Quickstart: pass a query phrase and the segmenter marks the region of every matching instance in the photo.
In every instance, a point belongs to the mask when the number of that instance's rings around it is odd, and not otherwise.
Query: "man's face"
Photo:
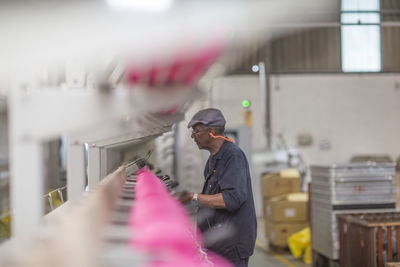
[[[198,124],[191,128],[194,130],[192,130],[191,139],[192,137],[199,148],[200,149],[206,149],[208,146],[210,140],[209,131],[210,129],[204,125],[200,124]]]

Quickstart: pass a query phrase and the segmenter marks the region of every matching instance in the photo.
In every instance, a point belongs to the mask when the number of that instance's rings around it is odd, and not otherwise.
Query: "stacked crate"
[[[264,174],[261,178],[261,187],[263,198],[263,203],[265,234],[269,244],[278,247],[286,247],[288,237],[292,234],[299,231],[308,226],[307,217],[307,208],[308,198],[306,193],[299,193],[300,185],[298,170],[292,169],[288,170],[282,170],[281,172],[272,174]]]
[[[367,213],[342,215],[338,216],[340,233],[340,267],[347,267],[360,266],[367,267],[383,267],[387,263],[398,262],[400,259],[400,212],[379,212],[377,213]]]
[[[312,245],[314,250],[319,253],[330,259],[335,260],[339,259],[339,236],[337,216],[341,214],[358,213],[361,211],[369,211],[391,209],[395,208],[396,193],[395,186],[395,164],[385,163],[355,163],[351,164],[311,166],[312,181],[311,185],[312,235]]]

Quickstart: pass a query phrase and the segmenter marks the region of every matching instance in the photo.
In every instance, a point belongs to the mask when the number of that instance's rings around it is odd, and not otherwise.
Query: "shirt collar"
[[[224,152],[227,150],[229,142],[225,141],[224,142],[221,146],[218,152],[213,156],[212,157],[216,159],[222,159],[223,157]]]

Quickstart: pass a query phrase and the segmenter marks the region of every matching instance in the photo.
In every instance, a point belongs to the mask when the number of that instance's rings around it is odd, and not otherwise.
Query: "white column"
[[[24,118],[22,110],[24,105],[29,99],[26,95],[21,83],[16,83],[10,88],[9,103],[9,119],[10,157],[10,192],[12,215],[12,233],[13,237],[21,237],[36,231],[39,225],[44,212],[44,202],[43,173],[44,175],[43,148],[41,142],[33,137],[30,132],[24,129],[25,123],[31,123]]]
[[[100,148],[95,146],[90,145],[88,149],[88,184],[89,190],[91,190],[96,187],[96,186],[100,181],[100,164],[101,166]]]
[[[30,142],[25,142],[17,139],[12,140],[10,148],[12,154],[11,159],[10,193],[11,199],[11,205],[13,213],[12,218],[12,231],[13,237],[26,235],[34,232],[38,227],[44,212],[43,174],[43,161],[42,148],[41,144]]]
[[[86,183],[85,166],[85,150],[84,145],[74,142],[72,138],[68,137],[67,140],[67,189],[68,201],[79,199],[84,191]]]
[[[104,179],[107,175],[108,168],[107,163],[107,149],[103,147],[103,148],[100,149],[100,179]]]

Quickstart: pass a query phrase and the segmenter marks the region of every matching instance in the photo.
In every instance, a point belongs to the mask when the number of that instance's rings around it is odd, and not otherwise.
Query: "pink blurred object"
[[[170,195],[163,182],[145,167],[137,171],[137,183],[135,189],[136,196],[135,203],[131,208],[129,224],[132,230],[131,246],[136,250],[143,251],[150,254],[154,260],[150,265],[155,267],[168,266],[232,266],[229,262],[217,255],[212,253],[205,253],[200,251],[202,244],[201,234],[194,227],[189,215],[179,201]]]
[[[135,84],[139,82],[141,74],[140,73],[138,69],[133,67],[130,67],[129,70],[126,75],[126,79],[128,84]]]
[[[201,77],[201,76],[223,52],[225,47],[223,42],[214,40],[214,42],[203,48],[196,51],[192,51],[189,49],[182,49],[173,57],[167,61],[158,60],[150,65],[146,65],[138,66],[134,64],[130,64],[126,71],[126,81],[128,85],[133,86],[139,84],[145,85],[150,89],[165,89],[177,87],[184,88],[189,88],[195,84]]]
[[[223,49],[223,45],[215,45],[203,51],[197,57],[194,65],[183,81],[185,85],[192,85],[199,80],[202,74],[208,69],[218,56],[222,53]]]
[[[177,108],[175,107],[174,107],[167,111],[168,114],[171,115],[175,114],[177,112]]]

